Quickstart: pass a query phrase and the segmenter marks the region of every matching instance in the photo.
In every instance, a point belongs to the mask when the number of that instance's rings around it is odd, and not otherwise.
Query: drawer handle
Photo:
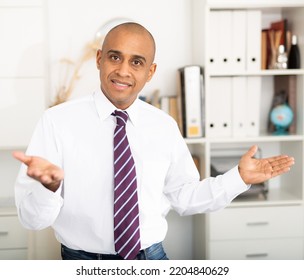
[[[268,255],[268,253],[256,253],[254,254],[246,254],[246,258],[256,258],[267,257]]]
[[[269,225],[269,222],[251,222],[247,223],[247,226],[264,226]]]
[[[0,236],[8,235],[9,232],[7,231],[0,231]]]

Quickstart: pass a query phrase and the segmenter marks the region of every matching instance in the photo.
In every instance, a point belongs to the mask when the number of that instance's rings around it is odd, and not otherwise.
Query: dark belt
[[[94,253],[88,252],[81,250],[77,250],[71,249],[62,244],[61,245],[61,251],[62,259],[67,260],[118,260],[123,260],[123,259],[120,255],[116,254],[108,254]],[[135,259],[140,260],[144,260],[146,259],[145,252],[144,250],[140,250]]]

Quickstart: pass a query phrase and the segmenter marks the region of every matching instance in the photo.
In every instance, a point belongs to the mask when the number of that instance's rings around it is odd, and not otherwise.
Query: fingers
[[[279,175],[281,175],[290,171],[290,167],[285,167],[287,168],[282,168],[275,170],[274,169],[271,175],[271,178],[275,177]]]
[[[63,170],[56,166],[50,163],[44,163],[37,166],[29,166],[27,171],[27,175],[40,181],[44,183],[49,183],[53,181],[63,180],[64,174]]]
[[[44,183],[49,183],[50,181],[57,180],[61,180],[63,177],[63,172],[61,169],[54,167],[55,168],[46,169],[48,168],[42,169],[40,169],[35,167],[33,168],[29,168],[27,172],[27,175],[40,181]]]
[[[278,155],[280,156],[275,156],[268,158],[265,159],[270,163],[277,162],[281,160],[283,160],[289,158],[287,155]]]
[[[34,156],[27,156],[22,152],[18,151],[14,151],[13,156],[18,160],[22,162],[27,165],[27,175],[43,184],[45,187],[53,191],[57,190],[61,182],[64,178],[64,173],[62,169],[43,158]]]
[[[272,177],[274,177],[290,171],[290,167],[295,164],[294,158],[292,157],[284,156],[280,157],[280,155],[276,160],[270,163],[272,167]]]
[[[292,162],[286,162],[286,163],[278,165],[273,167],[273,171],[281,171],[279,170],[289,171],[291,167],[294,163]]]
[[[64,178],[64,174],[63,170],[54,165],[50,164],[49,164],[43,168],[38,168],[34,167],[34,168],[29,167],[27,171],[27,175],[32,178],[38,181],[48,189],[55,192],[59,187],[61,182]]]
[[[248,157],[253,157],[256,153],[258,148],[257,145],[253,145],[246,153],[245,155],[250,156]]]
[[[274,159],[268,159],[268,161],[274,169],[276,167],[280,168],[283,168],[287,166],[291,166],[294,165],[295,161],[293,157],[283,156],[279,156]]]
[[[29,165],[30,162],[32,157],[28,156],[26,156],[24,152],[19,151],[15,151],[12,153],[13,157],[27,165]]]
[[[46,185],[53,184],[57,182],[62,180],[63,178],[64,177],[59,174],[55,173],[51,174],[45,174],[41,176],[40,175],[40,180],[42,184]]]

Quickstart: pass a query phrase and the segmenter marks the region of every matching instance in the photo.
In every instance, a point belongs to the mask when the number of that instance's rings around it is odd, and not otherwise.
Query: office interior
[[[10,259],[55,260],[60,259],[60,245],[56,240],[52,229],[48,228],[39,232],[26,230],[19,223],[14,203],[14,184],[20,165],[10,154],[15,150],[25,150],[35,126],[43,112],[57,102],[61,90],[68,89],[62,102],[89,94],[99,87],[99,79],[95,61],[95,53],[99,42],[112,25],[125,21],[135,21],[141,23],[153,34],[157,46],[155,61],[158,65],[155,75],[142,91],[141,97],[150,98],[156,93],[159,98],[178,95],[177,70],[188,65],[201,65],[205,71],[203,88],[207,97],[212,90],[212,81],[223,82],[222,78],[233,79],[237,77],[248,79],[259,77],[261,93],[257,107],[259,127],[252,135],[235,135],[206,137],[206,133],[212,135],[210,127],[203,127],[202,137],[185,139],[192,153],[199,157],[199,169],[202,178],[212,175],[210,169],[214,158],[239,155],[251,145],[257,143],[261,149],[262,156],[270,156],[277,153],[291,153],[296,159],[296,164],[289,175],[274,179],[267,185],[268,197],[263,200],[242,198],[227,208],[217,212],[182,217],[173,211],[168,212],[168,232],[163,244],[170,259],[181,260],[206,259],[304,259],[304,206],[303,150],[304,139],[303,108],[304,70],[261,70],[239,70],[230,72],[214,73],[208,70],[206,54],[211,53],[208,39],[212,30],[210,15],[213,11],[261,11],[260,30],[267,28],[270,22],[280,20],[286,16],[297,33],[299,45],[304,57],[303,21],[304,1],[294,0],[258,1],[222,0],[156,0],[152,1],[132,0],[127,1],[121,0],[108,1],[104,0],[0,0],[0,36],[6,40],[1,40],[0,67],[0,152],[0,259]],[[297,76],[297,131],[291,135],[275,136],[267,133],[269,108],[272,101],[274,76]],[[206,103],[200,107],[210,115],[210,106]]]

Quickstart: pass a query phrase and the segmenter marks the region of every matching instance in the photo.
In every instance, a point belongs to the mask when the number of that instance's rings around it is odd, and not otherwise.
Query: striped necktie
[[[127,111],[116,111],[112,114],[116,117],[117,124],[114,133],[114,240],[116,252],[125,259],[134,259],[138,253],[141,246],[140,241],[139,218],[137,188],[135,164],[131,152],[125,128],[128,117]]]

